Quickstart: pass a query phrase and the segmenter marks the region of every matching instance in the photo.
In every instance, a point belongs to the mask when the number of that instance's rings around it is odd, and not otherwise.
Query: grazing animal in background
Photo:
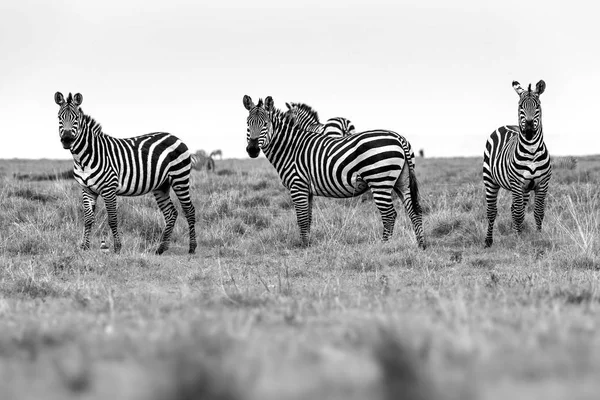
[[[552,168],[555,169],[565,169],[572,170],[576,168],[577,166],[578,161],[576,157],[570,156],[565,156],[561,157],[553,157],[552,160]]]
[[[301,129],[325,134],[334,137],[342,137],[350,135],[356,132],[354,125],[350,120],[342,117],[336,117],[328,119],[325,124],[321,124],[319,120],[318,113],[309,106],[303,103],[286,103],[288,117],[295,119],[295,123],[300,126]]]
[[[222,151],[219,149],[217,149],[210,153],[210,157],[213,158],[217,156],[219,156],[219,159],[222,160]]]
[[[551,167],[550,156],[544,142],[542,126],[542,114],[540,96],[544,91],[546,86],[544,81],[540,80],[533,91],[530,85],[526,91],[517,81],[513,81],[512,86],[519,96],[518,109],[518,126],[502,126],[492,133],[487,141],[484,155],[483,174],[486,196],[488,227],[485,242],[486,248],[493,244],[493,226],[497,213],[497,198],[500,187],[512,192],[512,201],[511,210],[513,227],[517,233],[521,232],[524,219],[525,207],[528,201],[530,190],[535,192],[534,215],[537,231],[541,230],[544,216],[545,201],[551,176]]]
[[[377,207],[380,211],[383,225],[383,241],[387,240],[392,235],[397,214],[392,201],[392,191],[396,192],[403,202],[414,229],[418,244],[422,249],[426,246],[423,232],[421,208],[419,202],[418,184],[413,166],[410,162],[411,148],[405,138],[395,132],[384,130],[375,130],[358,133],[344,137],[334,137],[303,129],[297,125],[294,118],[274,107],[273,99],[269,97],[255,105],[250,96],[244,96],[243,103],[249,114],[247,121],[247,152],[251,158],[256,158],[262,151],[277,171],[285,187],[289,189],[296,213],[303,245],[307,245],[312,219],[312,204],[314,196],[345,198],[357,196],[370,189]]]
[[[108,223],[114,239],[114,250],[117,254],[122,247],[120,236],[117,229],[117,196],[137,196],[152,192],[164,216],[166,225],[156,254],[160,254],[168,249],[170,239],[178,213],[170,197],[170,189],[173,189],[181,204],[189,226],[189,253],[194,253],[197,245],[195,234],[195,210],[190,197],[190,154],[186,145],[172,134],[159,132],[123,139],[114,138],[104,133],[100,124],[81,110],[82,95],[78,93],[73,96],[69,93],[67,99],[59,91],[55,95],[55,101],[60,107],[58,114],[60,140],[64,148],[71,151],[74,162],[74,177],[83,188],[84,222],[84,231],[81,249],[90,249],[90,233],[95,217],[95,206],[99,194],[104,200],[108,216]]]
[[[208,156],[204,150],[199,150],[191,155],[191,163],[192,169],[201,171],[205,170],[209,172],[215,172],[215,162],[213,158],[212,154]]]

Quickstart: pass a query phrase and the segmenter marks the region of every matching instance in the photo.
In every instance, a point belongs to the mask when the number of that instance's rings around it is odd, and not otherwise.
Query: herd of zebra
[[[392,235],[397,214],[392,201],[392,191],[398,195],[411,221],[419,248],[426,248],[415,166],[415,155],[409,142],[400,134],[387,130],[373,130],[358,132],[350,120],[341,117],[329,119],[322,125],[315,110],[303,103],[287,103],[284,111],[275,108],[273,99],[269,96],[255,104],[249,96],[243,96],[243,105],[249,113],[247,120],[247,154],[254,159],[261,151],[275,168],[292,199],[303,244],[308,245],[312,216],[313,196],[344,198],[356,196],[370,190],[383,222],[383,241],[388,240]],[[192,156],[184,143],[172,134],[160,132],[124,139],[115,138],[103,133],[101,125],[81,110],[82,97],[79,93],[65,97],[58,91],[54,100],[60,107],[58,114],[60,140],[64,148],[71,151],[74,162],[74,177],[82,187],[84,211],[83,249],[89,249],[96,202],[99,195],[104,199],[114,243],[114,251],[119,252],[121,245],[117,224],[116,196],[137,196],[152,192],[165,219],[165,227],[156,253],[161,254],[167,249],[178,213],[170,197],[171,188],[179,200],[189,226],[189,253],[194,253],[197,246],[195,230],[195,209],[190,196],[190,175]],[[552,166],[543,137],[540,96],[545,91],[545,81],[539,81],[535,87],[522,88],[515,80],[512,86],[519,96],[518,109],[518,125],[502,126],[492,133],[487,141],[484,154],[483,168],[488,224],[485,246],[492,246],[497,197],[500,187],[512,192],[511,211],[514,229],[520,233],[530,190],[535,194],[534,214],[537,230],[541,229],[546,195],[550,181]]]

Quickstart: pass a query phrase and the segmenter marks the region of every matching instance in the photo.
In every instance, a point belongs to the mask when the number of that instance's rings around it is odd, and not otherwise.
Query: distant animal
[[[208,156],[204,150],[199,150],[192,154],[191,157],[192,169],[197,170],[205,170],[210,172],[214,172],[215,168],[215,163],[212,154]]]
[[[74,178],[82,187],[84,211],[84,231],[81,249],[89,249],[90,245],[89,237],[94,220],[95,205],[99,194],[104,200],[108,216],[108,223],[113,235],[114,251],[118,254],[122,246],[117,227],[117,196],[137,196],[152,192],[164,217],[166,224],[156,253],[160,254],[167,250],[178,212],[170,198],[170,189],[173,189],[181,204],[189,226],[189,253],[194,253],[197,246],[195,234],[195,210],[190,197],[190,154],[186,145],[172,134],[160,132],[124,139],[114,138],[104,133],[100,124],[84,113],[80,106],[83,99],[81,94],[70,95],[66,98],[58,91],[54,98],[60,108],[58,113],[60,141],[63,147],[71,152],[74,162]]]
[[[571,170],[576,168],[577,166],[578,161],[576,157],[570,156],[566,156],[562,157],[553,157],[552,160],[552,168],[555,169],[566,169]]]
[[[210,153],[210,157],[213,158],[217,156],[219,156],[219,159],[222,160],[222,151],[219,149],[217,149]]]
[[[285,103],[288,110],[286,113],[288,117],[292,119],[301,129],[325,134],[334,137],[342,137],[354,134],[356,132],[355,127],[350,120],[342,117],[336,117],[328,119],[325,124],[321,124],[319,120],[318,113],[309,106],[303,103]]]
[[[542,124],[542,113],[540,95],[545,91],[546,85],[544,81],[540,80],[532,91],[531,83],[526,91],[517,81],[513,81],[512,86],[519,96],[518,109],[518,125],[512,125],[502,126],[492,133],[487,141],[484,154],[483,171],[483,178],[486,195],[488,227],[485,242],[487,248],[493,244],[493,226],[497,213],[497,198],[500,187],[512,192],[512,203],[511,210],[513,227],[517,233],[521,232],[524,219],[525,207],[528,201],[530,190],[535,192],[534,217],[537,229],[541,231],[544,215],[545,201],[551,176],[552,168],[548,151],[544,142]]]
[[[277,171],[284,185],[290,192],[295,209],[303,245],[307,245],[312,218],[312,202],[314,196],[345,198],[357,196],[370,189],[377,207],[380,211],[383,225],[383,241],[388,240],[392,235],[397,214],[392,201],[392,192],[395,191],[402,200],[413,226],[419,247],[426,248],[422,224],[422,214],[419,200],[418,185],[414,168],[410,161],[412,150],[407,140],[395,132],[383,130],[375,130],[358,133],[344,137],[333,137],[301,128],[291,116],[275,108],[273,100],[270,96],[256,105],[249,96],[244,96],[243,103],[249,114],[247,120],[247,152],[251,158],[257,158],[261,150]]]
[[[422,158],[426,157],[424,155],[424,149],[420,149],[419,152],[419,156]]]

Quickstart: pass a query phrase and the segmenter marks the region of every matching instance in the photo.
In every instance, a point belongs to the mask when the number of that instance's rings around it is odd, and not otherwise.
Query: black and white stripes
[[[275,108],[271,96],[255,105],[249,96],[244,96],[243,103],[249,114],[247,121],[247,151],[251,158],[257,157],[261,149],[277,171],[284,185],[289,189],[295,207],[302,243],[307,244],[312,218],[312,201],[314,196],[345,198],[359,195],[370,189],[377,207],[381,214],[383,225],[383,239],[387,240],[392,234],[397,213],[392,202],[392,191],[396,192],[402,200],[413,225],[419,246],[425,248],[417,181],[413,165],[410,161],[412,150],[405,139],[397,133],[384,130],[375,130],[357,133],[344,137],[334,137],[301,128],[294,117]]]
[[[545,90],[545,82],[540,80],[533,91],[530,84],[527,90],[523,89],[518,82],[513,81],[513,87],[519,96],[518,116],[519,126],[502,126],[492,133],[487,142],[484,154],[483,171],[483,177],[486,195],[488,226],[485,242],[485,246],[491,246],[493,242],[493,226],[497,213],[497,197],[500,187],[512,192],[512,202],[511,211],[513,223],[513,227],[517,232],[521,232],[524,218],[525,208],[529,198],[529,192],[533,190],[535,194],[534,215],[537,229],[541,230],[544,214],[545,200],[551,175],[551,168],[550,157],[544,142],[541,115],[541,105],[539,97]]]
[[[178,138],[168,133],[153,133],[125,139],[114,138],[103,133],[101,125],[81,110],[82,94],[70,95],[65,99],[59,91],[55,95],[55,101],[60,107],[58,115],[60,136],[63,147],[71,151],[74,161],[74,177],[83,188],[84,220],[85,228],[81,248],[88,249],[90,242],[89,236],[94,220],[95,203],[99,194],[104,199],[108,216],[108,222],[113,235],[115,253],[121,250],[121,242],[117,227],[116,195],[127,196],[135,196],[152,192],[165,219],[166,224],[157,253],[163,253],[168,247],[170,238],[178,213],[169,195],[172,187],[182,206],[189,226],[189,252],[194,253],[196,247],[195,226],[195,210],[191,201],[189,188],[190,166],[190,154],[186,145]]]

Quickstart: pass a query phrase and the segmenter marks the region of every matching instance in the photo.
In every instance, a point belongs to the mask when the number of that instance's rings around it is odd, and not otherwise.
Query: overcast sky
[[[524,85],[544,79],[548,87],[542,96],[544,133],[551,155],[600,153],[600,128],[594,119],[600,107],[600,60],[598,6],[593,1],[481,1],[477,0],[401,1],[259,1],[123,1],[0,1],[0,126],[2,133],[1,158],[70,158],[59,142],[57,111],[53,98],[55,91],[83,93],[83,110],[102,124],[105,133],[117,137],[128,137],[155,131],[168,131],[180,137],[193,150],[222,150],[224,157],[245,157],[246,113],[241,100],[246,93],[256,100],[272,95],[276,106],[283,107],[286,101],[304,102],[318,110],[322,120],[339,115],[351,119],[359,130],[382,128],[403,133],[416,149],[424,148],[427,156],[481,156],[487,136],[500,125],[516,123],[518,97],[511,85],[513,78]]]

